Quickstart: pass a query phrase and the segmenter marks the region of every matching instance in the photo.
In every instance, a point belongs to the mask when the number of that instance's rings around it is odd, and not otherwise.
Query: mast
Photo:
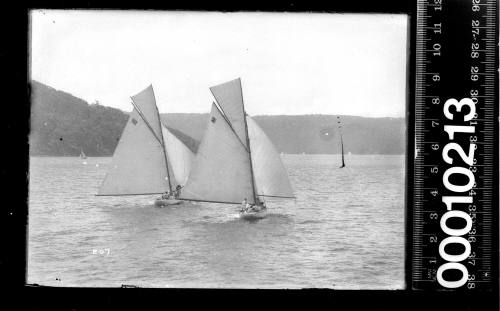
[[[250,167],[252,184],[252,190],[255,204],[257,205],[258,200],[256,195],[255,186],[255,179],[253,169],[252,158],[251,153],[251,149],[249,137],[247,121],[246,119],[247,115],[244,107],[243,94],[242,89],[241,80],[239,80],[242,94],[243,115],[246,137],[246,142],[248,147],[248,151],[250,163]]]
[[[341,168],[345,167],[344,154],[343,140],[342,133],[342,126],[340,122],[339,116],[337,116],[338,122],[338,126],[340,135],[341,147],[341,153],[342,163],[340,167]]]
[[[160,136],[161,140],[162,148],[163,155],[164,154],[167,172],[167,178],[170,192],[172,192],[172,188],[170,175],[168,158],[165,149],[165,144],[163,134],[163,132]],[[162,124],[158,108],[156,104],[156,99],[154,94],[154,90],[152,88],[153,95],[155,102],[156,114],[157,112],[158,119],[160,122],[160,129]]]
[[[340,136],[341,140],[341,144],[342,160],[342,164],[340,168],[341,168],[345,167],[344,156],[344,149],[343,144],[342,133]]]

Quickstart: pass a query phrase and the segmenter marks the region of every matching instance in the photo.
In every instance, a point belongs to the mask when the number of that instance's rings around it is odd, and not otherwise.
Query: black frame
[[[29,10],[39,8],[61,9],[70,7],[85,9],[99,8],[106,9],[142,9],[175,10],[233,11],[339,12],[344,13],[403,13],[409,16],[408,38],[409,50],[407,61],[407,146],[406,205],[411,204],[413,173],[414,118],[413,111],[415,96],[415,66],[416,1],[405,0],[371,1],[328,2],[318,5],[310,2],[300,3],[289,1],[274,5],[254,2],[208,3],[191,4],[181,3],[160,4],[143,1],[139,3],[84,1],[67,2],[63,1],[53,1],[29,2],[8,12],[9,18],[1,19],[1,29],[7,30],[2,37],[6,45],[1,48],[2,68],[7,71],[4,92],[13,98],[4,102],[5,115],[3,143],[14,151],[2,153],[4,166],[2,173],[8,184],[8,192],[3,195],[9,199],[4,206],[0,226],[5,248],[0,263],[4,284],[8,287],[5,297],[13,298],[19,294],[21,299],[16,299],[17,309],[83,309],[136,307],[147,310],[154,304],[167,307],[173,306],[174,302],[181,303],[183,307],[192,306],[199,302],[204,306],[221,306],[238,307],[242,305],[259,307],[268,306],[270,302],[280,307],[291,306],[303,301],[309,306],[322,302],[329,306],[346,305],[351,309],[365,305],[369,308],[379,308],[401,310],[411,309],[434,310],[498,310],[499,300],[497,292],[482,292],[465,294],[451,291],[435,292],[412,291],[409,287],[411,259],[408,255],[412,245],[411,236],[407,233],[412,231],[411,215],[406,211],[406,240],[405,277],[407,289],[401,290],[324,290],[320,289],[304,290],[254,290],[214,289],[161,289],[75,288],[25,286],[27,271],[27,229],[28,211],[27,198],[29,149],[27,137],[29,133],[30,100],[28,52],[29,48]],[[498,42],[498,20],[496,37]],[[498,164],[498,152],[495,158]],[[496,80],[498,88],[498,71]]]

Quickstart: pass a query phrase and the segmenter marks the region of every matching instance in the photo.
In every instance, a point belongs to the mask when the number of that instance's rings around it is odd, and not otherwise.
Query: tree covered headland
[[[128,119],[128,114],[118,109],[107,107],[96,102],[91,104],[66,92],[60,91],[36,81],[31,82],[31,111],[30,156],[79,156],[81,149],[89,156],[112,156]],[[253,117],[266,133],[274,144],[278,152],[291,153],[324,154],[340,152],[338,117],[333,115],[281,115],[265,116]],[[404,118],[368,118],[352,116],[341,116],[344,151],[356,154],[404,154],[406,135]],[[196,152],[207,122],[208,114],[177,113],[173,114],[162,114],[161,118],[171,131],[192,150]],[[208,113],[210,105],[206,105]]]

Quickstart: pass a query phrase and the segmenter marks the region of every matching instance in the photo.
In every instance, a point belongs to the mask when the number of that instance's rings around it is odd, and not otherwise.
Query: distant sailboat
[[[339,132],[340,136],[341,148],[341,156],[342,162],[340,168],[344,168],[345,167],[344,150],[343,140],[342,133],[342,127],[339,116],[337,116]]]
[[[82,159],[86,159],[87,157],[83,151],[82,147],[81,149],[80,158]]]
[[[119,142],[115,150],[110,168],[99,190],[98,195],[104,196],[164,194],[162,198],[157,199],[154,204],[158,206],[178,204],[183,202],[177,198],[181,188],[185,185],[191,168],[191,163],[194,158],[194,153],[162,124],[156,104],[153,88],[150,86],[131,98],[134,108],[125,127]]]
[[[218,104],[212,103],[208,124],[198,150],[187,182],[179,198],[186,200],[238,204],[243,201],[254,208],[246,209],[242,208],[240,212],[241,217],[264,217],[266,213],[264,197],[294,198],[294,194],[285,169],[277,152],[272,143],[264,132],[251,117],[247,115],[244,108],[241,84],[240,78],[210,88]]]

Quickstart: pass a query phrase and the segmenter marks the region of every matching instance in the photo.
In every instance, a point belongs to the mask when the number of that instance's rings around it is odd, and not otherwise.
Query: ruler
[[[414,127],[415,149],[411,177],[413,185],[408,214],[410,268],[407,286],[414,290],[440,290],[489,291],[498,289],[498,117],[498,87],[497,2],[492,0],[473,0],[461,1],[439,0],[417,0],[416,39]]]

